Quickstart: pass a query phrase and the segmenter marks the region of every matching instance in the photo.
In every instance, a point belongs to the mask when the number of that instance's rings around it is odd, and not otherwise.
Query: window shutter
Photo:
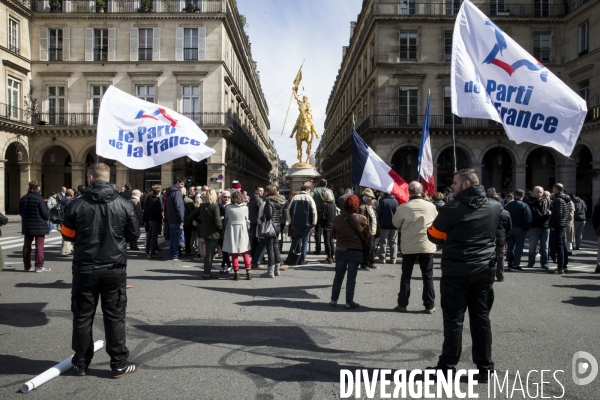
[[[184,35],[184,28],[178,28],[180,27],[176,28],[176,39],[175,60],[177,61],[183,61],[183,57]]]
[[[43,0],[42,3],[42,12],[50,12],[50,4],[49,0]]]
[[[69,61],[70,59],[70,29],[68,26],[67,28],[63,28],[63,61]]]
[[[184,10],[185,6],[185,1],[183,0],[181,0],[176,3],[177,4],[177,8],[176,12],[182,12]]]
[[[198,28],[198,60],[201,61],[206,60],[206,28],[204,27],[200,27],[202,28]]]
[[[139,43],[139,32],[138,28],[131,28],[130,31],[130,61],[138,61],[138,57],[139,51],[138,53]]]
[[[64,0],[63,3],[63,12],[69,13],[72,12],[72,1],[70,0]]]
[[[107,2],[108,9],[108,13],[113,13],[117,12],[117,1],[109,0]]]
[[[93,46],[94,32],[93,28],[86,28],[85,35],[85,61],[94,61]]]
[[[153,28],[153,58],[151,58],[155,61],[160,61],[160,52],[161,32],[161,28]]]
[[[116,28],[109,28],[108,31],[108,61],[115,61],[116,57]]]
[[[49,39],[49,35],[48,28],[44,27],[40,27],[40,61],[48,61],[48,52],[49,42],[48,44]]]

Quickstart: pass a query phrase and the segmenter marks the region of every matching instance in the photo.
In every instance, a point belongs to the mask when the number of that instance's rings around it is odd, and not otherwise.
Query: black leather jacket
[[[555,195],[552,205],[552,213],[549,224],[550,228],[565,227],[569,225],[570,210],[570,206],[571,200],[569,196],[563,193],[558,193],[560,194]]]
[[[73,269],[79,271],[105,268],[117,264],[127,264],[127,244],[140,236],[139,222],[132,204],[119,195],[118,191],[109,183],[104,181],[94,181],[86,190],[83,196],[71,202],[69,209],[63,220],[62,236],[65,240],[74,242],[74,250]]]
[[[266,198],[263,213],[265,220],[271,220],[275,226],[281,225],[283,211],[285,203],[285,199],[281,197],[277,196],[271,196]]]
[[[441,267],[443,275],[454,276],[466,276],[475,275],[491,268],[490,262],[495,257],[496,235],[500,223],[501,205],[497,202],[486,198],[484,187],[478,185],[467,188],[454,197],[454,201],[447,204],[439,210],[438,215],[429,228],[427,232],[429,240],[434,243],[442,245],[442,252]]]

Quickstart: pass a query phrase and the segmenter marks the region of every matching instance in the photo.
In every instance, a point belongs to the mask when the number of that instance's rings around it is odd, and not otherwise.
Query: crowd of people
[[[401,205],[393,195],[366,188],[358,196],[350,189],[340,189],[337,199],[323,178],[316,187],[304,185],[286,199],[276,186],[256,187],[250,197],[237,180],[226,190],[187,186],[183,177],[167,188],[155,185],[144,194],[127,184],[120,188],[108,182],[109,167],[100,163],[89,168],[87,187],[79,186],[77,190],[62,188],[47,201],[42,197],[40,182],[32,181],[20,204],[24,241],[23,252],[24,270],[31,270],[31,244],[36,243],[35,272],[50,271],[44,264],[44,237],[55,228],[61,231],[63,242],[60,256],[73,258],[74,363],[76,375],[84,375],[92,356],[91,325],[100,292],[102,302],[119,304],[104,313],[107,345],[115,378],[137,371],[139,364],[128,363],[124,337],[125,296],[127,251],[144,251],[148,259],[167,258],[172,261],[197,258],[203,265],[203,280],[214,280],[232,273],[231,280],[239,280],[241,255],[247,279],[251,281],[255,268],[267,269],[260,277],[275,278],[290,265],[306,265],[311,238],[314,238],[315,254],[324,256],[320,263],[335,266],[330,305],[336,307],[346,278],[345,309],[361,307],[354,299],[357,272],[378,269],[381,264],[395,264],[401,257],[401,278],[396,311],[407,312],[411,293],[410,286],[414,265],[418,261],[423,281],[422,300],[425,314],[434,314],[436,309],[433,275],[434,254],[441,248],[441,278],[440,289],[445,331],[443,349],[436,369],[448,372],[455,367],[460,357],[462,327],[465,311],[469,309],[474,346],[473,355],[481,373],[493,370],[489,314],[493,301],[493,283],[505,281],[504,271],[535,267],[538,257],[540,267],[553,274],[563,274],[568,271],[569,255],[580,248],[588,210],[585,202],[575,195],[566,193],[562,184],[554,184],[551,193],[538,186],[528,193],[520,189],[500,196],[493,187],[485,189],[472,169],[457,171],[451,188],[429,197],[417,181],[408,184],[409,201]],[[600,237],[600,202],[592,212],[593,228]],[[522,255],[527,235],[529,240],[528,264],[522,264]],[[138,249],[140,226],[146,231],[145,246]],[[157,240],[161,234],[169,246],[161,251]],[[287,254],[283,254],[283,242],[287,235],[291,244]],[[212,273],[214,260],[220,260],[219,274]],[[600,250],[595,272],[600,274]],[[550,269],[550,260],[556,263],[556,268]]]

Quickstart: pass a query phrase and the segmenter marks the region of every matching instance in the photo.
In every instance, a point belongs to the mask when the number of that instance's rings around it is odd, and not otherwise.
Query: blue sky
[[[286,160],[289,166],[297,162],[295,139],[289,138],[298,114],[296,102],[292,101],[283,136],[281,134],[295,76],[304,58],[303,77],[299,92],[307,95],[311,104],[314,123],[320,137],[323,132],[327,102],[342,59],[342,47],[349,44],[350,21],[355,21],[361,9],[362,0],[237,0],[239,12],[247,17],[246,31],[252,44],[252,54],[260,72],[262,86],[269,109],[269,118],[271,126],[269,133],[282,160]],[[316,151],[320,140],[315,140],[312,146],[312,152]]]

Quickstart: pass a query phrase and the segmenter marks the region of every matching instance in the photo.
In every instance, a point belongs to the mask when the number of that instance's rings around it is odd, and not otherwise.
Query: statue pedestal
[[[305,164],[309,167],[302,167],[298,168],[296,163],[289,171],[287,175],[289,183],[290,194],[296,191],[300,191],[301,186],[306,185],[312,188],[315,186],[314,181],[318,180],[321,176],[311,164]]]

